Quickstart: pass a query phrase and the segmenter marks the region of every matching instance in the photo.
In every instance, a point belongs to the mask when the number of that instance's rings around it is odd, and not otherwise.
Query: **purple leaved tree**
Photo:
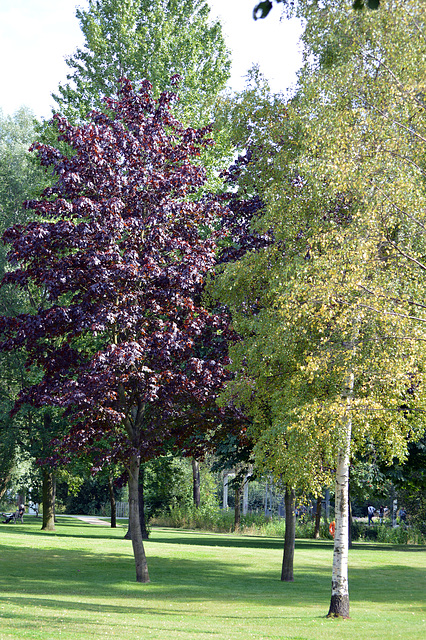
[[[32,145],[42,164],[54,175],[54,186],[45,190],[40,199],[26,202],[25,207],[33,211],[35,220],[25,226],[17,225],[7,230],[2,240],[11,245],[8,258],[13,268],[2,281],[22,288],[38,286],[43,303],[36,313],[0,318],[1,350],[25,350],[28,366],[37,366],[43,374],[40,382],[21,392],[15,410],[24,404],[63,406],[72,424],[64,444],[69,452],[87,452],[106,445],[124,462],[129,478],[130,522],[138,582],[150,581],[138,514],[138,480],[141,459],[148,459],[170,436],[171,427],[184,404],[210,402],[225,375],[224,362],[201,356],[204,336],[211,340],[223,330],[224,319],[207,311],[200,303],[204,277],[215,264],[216,234],[224,209],[217,200],[196,197],[206,178],[202,167],[196,162],[202,148],[210,143],[207,130],[185,128],[171,116],[170,106],[176,95],[166,92],[156,102],[146,80],[136,92],[128,81],[123,79],[118,100],[106,99],[107,113],[93,112],[87,125],[71,126],[65,118],[55,115],[59,141],[69,150],[65,155],[54,148],[39,144]],[[182,430],[192,427],[182,419]]]

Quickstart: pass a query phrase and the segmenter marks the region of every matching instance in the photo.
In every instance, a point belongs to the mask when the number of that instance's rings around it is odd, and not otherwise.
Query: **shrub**
[[[362,522],[354,521],[352,525],[352,539],[355,541],[375,541],[383,543],[398,544],[423,544],[426,542],[425,537],[416,527],[402,527],[404,526],[393,527],[388,524],[369,526]]]
[[[233,509],[225,510],[221,509],[217,506],[201,505],[198,509],[192,506],[173,506],[169,509],[163,511],[152,518],[151,523],[160,526],[168,526],[176,528],[193,529],[202,529],[222,533],[234,532],[234,513]],[[285,529],[285,520],[281,518],[266,518],[263,513],[250,513],[241,517],[239,532],[244,534],[275,537],[284,537]],[[314,523],[310,521],[296,520],[296,538],[314,538]],[[322,538],[331,538],[326,524],[322,523],[320,533]]]
[[[151,521],[153,525],[177,528],[205,530],[220,533],[229,533],[234,532],[234,513],[233,509],[225,510],[211,505],[201,505],[198,509],[193,506],[174,506],[156,515]],[[352,524],[352,540],[357,541],[374,541],[395,544],[425,544],[425,538],[419,530],[412,527],[398,527],[394,528],[384,525],[367,526],[365,523],[354,520]],[[263,513],[250,513],[241,517],[241,524],[238,532],[242,534],[283,538],[285,533],[285,519],[276,517],[272,518],[266,518]],[[296,523],[296,538],[301,539],[314,538],[314,523],[310,520],[298,519]],[[320,530],[321,539],[332,539],[327,523],[321,521]]]

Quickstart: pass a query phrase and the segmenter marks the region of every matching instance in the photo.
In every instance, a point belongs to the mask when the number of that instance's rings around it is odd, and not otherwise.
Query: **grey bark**
[[[291,582],[294,581],[294,574],[293,570],[294,560],[295,538],[296,519],[295,502],[296,498],[295,493],[295,489],[290,487],[286,487],[285,496],[285,530],[284,547],[282,567],[281,577],[281,581]]]
[[[196,508],[199,508],[200,504],[200,477],[199,464],[196,459],[192,459],[193,484],[193,503]]]
[[[234,520],[234,530],[239,530],[241,523],[241,488],[242,488],[240,480],[236,476],[235,483],[235,497]]]
[[[53,471],[45,466],[42,470],[42,486],[43,508],[42,530],[47,531],[55,531],[55,497],[56,491],[55,480]]]
[[[116,528],[117,524],[116,523],[116,502],[113,483],[113,479],[111,474],[109,474],[108,479],[108,486],[110,498],[111,516],[111,528]]]
[[[315,522],[314,538],[319,540],[320,536],[320,526],[321,520],[322,500],[322,496],[318,496],[317,501],[316,507]]]
[[[144,548],[140,523],[139,510],[139,483],[140,459],[137,453],[132,453],[128,469],[129,473],[129,479],[128,483],[129,489],[129,524],[131,532],[131,537],[136,569],[136,581],[143,583],[150,582],[146,557]]]
[[[149,532],[147,528],[146,518],[145,514],[144,495],[144,468],[141,464],[140,470],[140,474],[138,490],[139,504],[139,514],[140,526],[143,540],[149,540]],[[131,531],[130,518],[129,520],[128,529],[124,537],[126,539],[131,539]]]

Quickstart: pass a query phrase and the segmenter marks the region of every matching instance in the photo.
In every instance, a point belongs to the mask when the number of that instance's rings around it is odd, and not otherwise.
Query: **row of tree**
[[[129,485],[130,525],[138,581],[149,581],[139,516],[141,462],[169,452],[196,458],[233,437],[234,445],[225,454],[237,464],[247,462],[253,448],[257,465],[286,484],[289,524],[297,490],[319,494],[335,480],[336,528],[330,615],[349,616],[347,577],[348,517],[348,480],[350,460],[370,453],[387,462],[407,456],[407,442],[421,439],[424,432],[424,310],[421,272],[425,269],[423,85],[425,11],[422,2],[382,2],[379,12],[352,12],[342,0],[319,4],[300,0],[292,8],[305,22],[305,58],[296,95],[289,101],[271,95],[255,69],[244,94],[218,99],[228,75],[229,61],[218,24],[210,25],[205,2],[90,0],[88,9],[77,11],[87,45],[68,60],[71,81],[55,95],[62,114],[39,128],[34,161],[29,159],[12,128],[29,120],[23,111],[1,131],[5,146],[23,169],[15,172],[2,158],[2,171],[12,171],[1,199],[8,252],[1,298],[2,416],[4,460],[11,460],[17,442],[40,460],[46,476],[45,492],[53,494],[52,469],[82,455],[95,468],[120,468]],[[287,560],[292,561],[293,539],[287,537]],[[176,102],[175,86],[182,90],[182,101]],[[24,212],[17,204],[26,197]],[[206,124],[214,116],[215,128]]]

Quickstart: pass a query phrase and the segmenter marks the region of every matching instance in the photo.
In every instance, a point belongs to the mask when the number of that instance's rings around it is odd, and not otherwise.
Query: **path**
[[[76,518],[88,524],[95,525],[101,525],[110,527],[110,521],[101,519],[95,516],[76,515],[61,514],[57,516],[57,517],[61,517],[61,515],[65,517]],[[117,526],[121,526],[121,525],[117,523]]]

